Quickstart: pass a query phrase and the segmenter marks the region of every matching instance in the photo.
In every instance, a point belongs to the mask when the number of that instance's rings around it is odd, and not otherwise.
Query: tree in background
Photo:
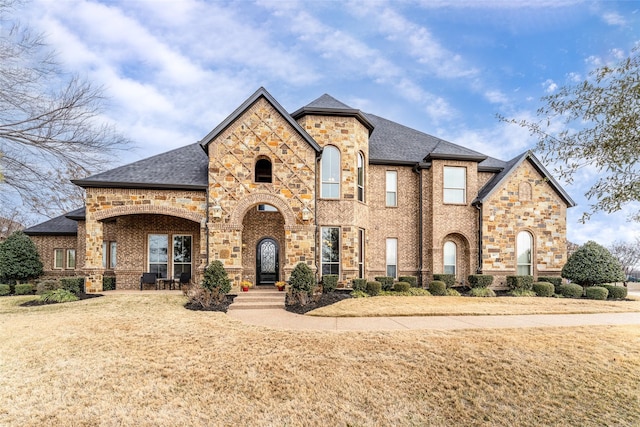
[[[615,241],[608,249],[611,253],[621,264],[626,277],[629,277],[635,269],[640,263],[640,238],[636,238],[636,240],[632,242]]]
[[[592,286],[600,284],[622,282],[626,279],[620,262],[604,247],[593,241],[588,241],[572,254],[563,268],[561,272],[562,277],[583,286]]]
[[[0,279],[19,282],[34,279],[40,276],[43,272],[43,265],[41,261],[35,245],[28,236],[21,231],[17,231],[8,237],[4,242],[0,243]]]
[[[618,211],[628,203],[640,201],[640,169],[636,160],[640,157],[640,62],[640,47],[636,47],[626,59],[613,66],[605,65],[591,72],[588,79],[574,86],[563,86],[557,93],[543,97],[542,101],[547,104],[536,111],[540,121],[534,121],[499,118],[504,121],[526,128],[539,141],[537,147],[545,161],[557,164],[556,173],[568,182],[572,182],[574,174],[579,170],[586,167],[593,169],[589,174],[600,177],[585,195],[588,199],[594,201],[589,211],[583,214],[582,220],[586,222],[593,213],[600,211],[610,213]],[[640,221],[640,211],[630,219]]]
[[[46,44],[42,35],[34,34],[28,28],[12,22],[11,15],[21,2],[11,0],[0,0],[0,197],[3,205],[16,204],[17,198],[26,206],[42,214],[53,216],[77,207],[78,189],[69,179],[83,177],[99,169],[106,157],[127,142],[113,130],[115,129],[98,119],[104,99],[101,89],[78,77],[64,72],[56,61],[53,52]]]
[[[2,206],[0,209],[0,242],[4,241],[12,234],[16,231],[24,229],[24,224],[26,220],[24,213],[15,208],[9,208]]]

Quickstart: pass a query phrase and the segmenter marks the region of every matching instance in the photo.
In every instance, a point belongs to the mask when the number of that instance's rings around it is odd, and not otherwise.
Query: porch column
[[[315,235],[316,229],[316,225],[285,225],[285,254],[284,277],[287,282],[293,270],[299,262],[305,262],[315,274],[317,270],[316,261]]]
[[[86,244],[84,270],[85,276],[85,286],[86,292],[99,292],[103,290],[103,277],[104,269],[102,263],[103,228],[103,223],[87,216],[85,240]]]
[[[209,263],[215,260],[221,260],[233,285],[239,285],[242,279],[242,226],[231,224],[209,223]]]

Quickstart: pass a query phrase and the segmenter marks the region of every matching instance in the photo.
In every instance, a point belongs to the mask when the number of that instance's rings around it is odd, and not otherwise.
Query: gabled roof
[[[480,191],[473,204],[480,204],[485,203],[488,198],[494,193],[525,160],[529,160],[534,167],[544,178],[549,184],[567,204],[570,208],[576,205],[569,195],[564,190],[551,175],[544,166],[535,156],[531,151],[527,151],[508,161],[502,171],[494,176]]]
[[[85,217],[85,208],[83,207],[34,226],[24,230],[24,233],[30,236],[47,235],[77,235],[77,231],[78,225],[77,220],[84,219]]]
[[[427,162],[433,159],[468,160],[480,162],[488,158],[487,156],[477,152],[405,126],[372,114],[368,113],[366,115],[375,127],[369,139],[369,155],[371,163],[384,164],[392,163],[399,164],[415,164],[419,162]]]
[[[207,155],[203,152],[198,143],[194,143],[189,145],[104,172],[82,179],[73,180],[72,182],[81,187],[91,187],[140,188],[198,190],[207,189],[208,163]]]
[[[232,113],[199,142],[203,149],[208,153],[208,145],[240,116],[256,102],[261,98],[266,99],[278,112],[303,138],[318,154],[323,150],[317,143],[288,113],[269,93],[264,87],[261,87],[252,95]]]
[[[306,115],[344,116],[356,118],[360,123],[368,129],[370,134],[374,130],[374,125],[370,122],[365,114],[359,110],[350,107],[327,94],[323,94],[323,95],[305,106],[302,107],[291,114],[291,117],[296,120]]]

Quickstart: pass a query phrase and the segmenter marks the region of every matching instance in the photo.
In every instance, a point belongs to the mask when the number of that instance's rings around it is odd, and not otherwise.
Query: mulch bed
[[[55,304],[59,304],[58,302],[50,301],[46,302],[39,299],[31,300],[20,304],[21,307],[29,307],[46,305]],[[83,300],[95,298],[104,296],[101,294],[88,294],[84,293],[77,295],[79,300]]]
[[[232,304],[234,299],[237,295],[226,295],[225,301],[219,304],[213,305],[209,307],[203,307],[202,305],[189,302],[186,303],[184,307],[187,309],[195,311],[209,311],[222,312],[227,313],[228,307]]]
[[[345,291],[338,290],[328,293],[323,293],[317,302],[311,302],[303,306],[299,304],[287,305],[285,307],[287,311],[298,314],[304,314],[315,309],[334,304],[345,299],[352,298],[350,294],[351,290]]]

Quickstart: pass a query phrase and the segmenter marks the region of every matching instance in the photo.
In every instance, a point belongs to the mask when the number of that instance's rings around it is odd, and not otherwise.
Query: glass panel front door
[[[279,265],[278,260],[278,245],[276,241],[270,238],[266,238],[261,240],[258,244],[256,255],[257,255],[257,285],[273,285],[278,279],[278,269]]]

